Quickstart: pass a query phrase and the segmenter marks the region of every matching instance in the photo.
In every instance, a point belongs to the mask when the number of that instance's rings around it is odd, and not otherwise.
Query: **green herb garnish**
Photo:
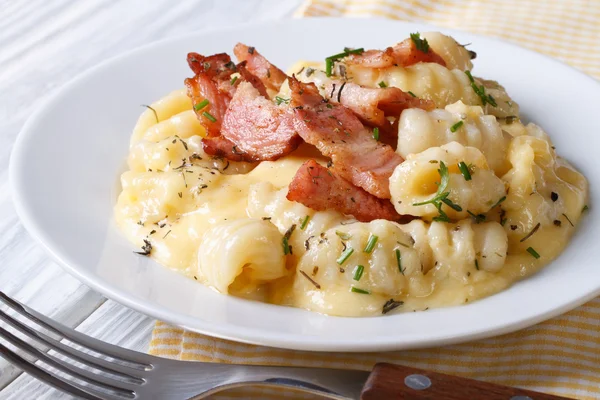
[[[308,280],[318,289],[321,289],[321,286],[305,272],[303,270],[299,270],[300,273]]]
[[[360,280],[364,272],[364,266],[360,265],[359,265],[354,269],[353,274],[353,280],[358,281]]]
[[[213,122],[213,123],[217,121],[215,117],[209,113],[205,111],[201,114],[208,119],[212,122]]]
[[[470,171],[468,167],[464,161],[461,161],[458,165],[458,167],[461,173],[466,181],[470,181],[472,178]]]
[[[347,240],[351,239],[352,235],[349,234],[344,232],[338,231],[336,230],[335,234],[341,238],[339,239],[346,240]]]
[[[451,132],[454,133],[465,123],[461,120],[451,126],[450,129]]]
[[[293,224],[286,232],[283,237],[282,242],[284,251],[284,255],[291,254],[292,254],[292,249],[290,245],[289,244],[289,240],[292,234],[296,227],[296,224]]]
[[[363,251],[366,253],[371,253],[373,250],[378,240],[378,236],[376,235],[370,234],[366,245]]]
[[[382,88],[386,88],[387,86],[387,85],[384,81],[380,81],[378,84],[379,87]]]
[[[396,249],[395,252],[396,259],[398,268],[400,273],[403,275],[405,275],[402,266],[402,260],[401,253],[399,249]]]
[[[234,76],[230,81],[230,85],[233,86],[236,82],[238,80],[238,76]]]
[[[351,256],[354,251],[355,250],[351,247],[347,247],[341,254],[337,260],[335,261],[340,265],[341,265]]]
[[[492,209],[496,207],[506,200],[506,196],[504,196],[498,200],[490,209]]]
[[[390,299],[384,304],[382,310],[382,314],[385,314],[393,310],[403,304],[405,303],[402,301],[395,301],[394,299]]]
[[[539,223],[537,223],[533,229],[524,237],[519,241],[522,242],[523,242],[529,238],[539,229],[541,224]]]
[[[429,45],[427,41],[427,39],[421,39],[420,34],[420,33],[416,32],[418,33],[412,33],[411,32],[410,37],[418,50],[423,52],[424,53],[428,53],[429,49]]]
[[[289,104],[290,100],[291,99],[286,99],[282,97],[278,96],[276,96],[275,99],[277,105],[280,105],[282,103]]]
[[[364,52],[364,48],[354,49],[344,48],[344,52],[336,54],[332,56],[326,58],[326,74],[328,78],[332,75],[334,62],[338,60],[346,57],[352,54],[361,54]]]
[[[486,95],[484,85],[478,86],[474,79],[469,70],[464,72],[468,77],[472,88],[474,91],[480,98],[482,102],[482,106],[489,104],[493,106],[493,107],[497,107],[497,104],[494,98],[490,95]]]
[[[411,95],[413,97],[418,97],[411,91],[406,92]]]
[[[379,128],[375,127],[373,130],[373,138],[378,141],[380,136],[379,135]]]
[[[208,105],[210,103],[208,99],[204,99],[203,101],[199,103],[194,105],[194,110],[198,111],[202,109]]]
[[[307,215],[306,215],[301,224],[300,229],[303,230],[305,229],[309,221],[310,217]]]
[[[452,202],[449,198],[446,197],[441,200],[444,204],[446,204],[447,205],[454,210],[460,212],[462,211],[462,207]]]
[[[156,120],[156,123],[158,123],[160,122],[156,111],[154,108],[148,105],[142,105],[142,106],[147,108],[153,112]]]
[[[589,209],[588,205],[584,205],[582,209],[581,213],[583,213],[589,210]]]
[[[362,289],[352,286],[350,290],[352,292],[357,293],[370,295],[371,293],[370,291]]]
[[[440,167],[437,172],[440,174],[441,180],[437,190],[436,195],[432,198],[428,200],[421,202],[411,204],[417,206],[428,204],[434,204],[440,202],[441,200],[449,195],[449,192],[445,192],[449,182],[449,173],[447,167],[443,161],[440,161]]]
[[[539,259],[540,257],[539,253],[531,247],[528,247],[526,250],[527,252],[531,254],[534,258]]]
[[[477,224],[486,220],[486,216],[483,214],[475,214],[472,212],[468,210],[467,211],[467,212],[470,216],[474,218]]]
[[[475,259],[475,266],[476,270],[480,270],[479,263],[478,265],[478,261],[479,260]]]

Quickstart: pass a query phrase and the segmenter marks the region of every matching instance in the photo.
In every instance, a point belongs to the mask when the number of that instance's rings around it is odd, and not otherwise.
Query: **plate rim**
[[[86,78],[122,59],[132,57],[153,47],[195,37],[264,26],[318,20],[351,21],[353,18],[321,17],[300,18],[293,18],[245,23],[238,25],[195,31],[158,40],[127,50],[105,60],[77,75],[53,91],[28,118],[14,141],[9,160],[9,185],[14,207],[21,222],[27,231],[61,268],[92,289],[117,302],[153,318],[159,319],[208,336],[244,343],[295,350],[345,352],[384,351],[433,347],[462,343],[501,335],[526,328],[560,315],[577,307],[600,295],[600,287],[561,306],[532,317],[523,317],[512,322],[492,329],[484,329],[465,334],[458,334],[421,340],[414,338],[400,341],[392,339],[374,342],[367,341],[357,342],[351,345],[345,341],[334,343],[316,336],[311,338],[317,339],[299,342],[294,338],[284,338],[265,335],[265,329],[261,330],[246,328],[244,333],[233,333],[235,327],[223,322],[217,327],[210,326],[211,322],[189,317],[172,314],[162,306],[150,304],[119,288],[90,274],[81,268],[66,261],[44,239],[44,232],[26,208],[21,187],[23,183],[19,181],[16,166],[24,155],[23,142],[34,132],[31,128],[42,118],[44,110],[58,98]],[[356,18],[360,19],[378,20],[405,26],[418,26],[422,29],[436,30],[451,34],[465,34],[509,46],[545,59],[545,62],[556,64],[579,75],[600,89],[600,81],[569,65],[562,61],[498,38],[425,23],[395,20],[384,18]],[[203,323],[205,328],[190,325],[185,321],[190,318]]]

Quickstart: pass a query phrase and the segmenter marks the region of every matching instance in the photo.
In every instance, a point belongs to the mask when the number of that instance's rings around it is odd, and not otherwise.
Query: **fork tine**
[[[36,378],[59,390],[86,400],[103,400],[103,399],[88,393],[68,383],[57,377],[50,374],[34,364],[31,363],[18,355],[0,343],[0,355],[10,362]]]
[[[144,380],[131,374],[131,373],[139,370],[130,368],[122,364],[112,363],[106,360],[83,352],[52,338],[25,325],[19,321],[0,310],[0,319],[8,324],[23,334],[74,360],[80,363],[106,373],[111,374],[137,384],[143,384]]]
[[[61,336],[78,345],[98,353],[122,362],[131,364],[139,369],[145,370],[153,368],[154,357],[144,354],[109,344],[68,328],[61,324],[14,300],[0,290],[0,301],[2,302],[21,315],[28,318],[37,324],[54,333]]]
[[[91,371],[85,370],[52,357],[29,344],[0,327],[0,338],[4,339],[13,345],[50,366],[66,374],[85,382],[127,398],[135,398],[135,392],[132,390],[124,389],[114,384],[123,384],[128,385],[123,382],[115,381],[99,374],[95,374]]]

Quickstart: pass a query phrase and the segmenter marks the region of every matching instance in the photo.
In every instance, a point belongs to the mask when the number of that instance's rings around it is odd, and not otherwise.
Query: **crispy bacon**
[[[334,170],[355,185],[380,198],[390,198],[389,185],[389,179],[395,167],[404,160],[389,146],[374,139],[370,130],[364,127],[356,115],[349,109],[339,104],[328,102],[320,95],[316,86],[312,83],[303,83],[292,77],[289,81],[291,92],[291,104],[297,117],[296,128],[299,135],[308,143],[317,147],[321,153],[331,158],[334,164]]]
[[[241,82],[236,90],[223,121],[221,135],[236,145],[239,150],[256,160],[275,160],[295,150],[302,141],[295,131],[294,124],[295,117],[288,107],[278,107],[270,100],[264,97],[249,82]]]
[[[364,67],[373,68],[383,68],[390,67],[395,65],[405,67],[422,62],[429,63],[437,63],[443,66],[447,66],[445,62],[433,49],[429,48],[427,52],[423,52],[417,48],[413,40],[409,38],[399,43],[392,47],[389,47],[384,50],[369,50],[359,54],[353,54],[343,60],[349,64],[359,64]]]
[[[225,158],[232,161],[237,161],[254,162],[261,161],[239,150],[236,145],[221,135],[213,138],[203,138],[202,140],[203,148],[206,154],[216,157]]]
[[[398,119],[403,110],[410,108],[419,108],[430,111],[434,109],[436,105],[432,101],[415,97],[395,87],[373,88],[364,87],[351,82],[329,81],[325,86],[326,98],[332,101],[338,102],[351,110],[367,125],[379,128],[380,132],[380,140],[395,147],[397,143],[397,133],[390,122],[386,117],[390,116]]]
[[[340,176],[319,164],[314,160],[309,160],[300,167],[289,186],[287,197],[288,200],[302,203],[306,206],[318,211],[333,209],[347,215],[351,215],[361,222],[369,222],[376,219],[398,220],[402,217],[396,212],[393,206],[388,200],[380,199],[355,186]]]
[[[236,67],[227,54],[221,53],[206,57],[196,53],[189,53],[187,57],[188,63],[190,67],[195,74],[194,78],[189,78],[184,81],[188,89],[188,95],[191,99],[194,106],[195,106],[208,99],[209,104],[201,109],[194,108],[196,115],[206,130],[209,137],[218,136],[221,128],[221,124],[227,108],[229,101],[235,90],[234,86],[230,84],[230,75],[236,71]],[[211,120],[205,113],[209,113],[216,121]]]
[[[263,82],[267,89],[273,90],[274,92],[278,92],[283,82],[287,79],[287,75],[281,70],[272,64],[253,47],[249,47],[239,42],[234,48],[234,53],[240,62],[246,61],[247,65],[248,71],[259,78]]]

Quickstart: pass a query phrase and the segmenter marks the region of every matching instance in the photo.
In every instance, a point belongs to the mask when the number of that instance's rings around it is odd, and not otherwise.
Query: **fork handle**
[[[567,398],[537,392],[500,385],[413,368],[399,365],[384,363],[380,363],[375,365],[361,393],[361,400],[402,399],[418,400],[423,399],[457,400],[472,399],[503,400],[558,400]]]

